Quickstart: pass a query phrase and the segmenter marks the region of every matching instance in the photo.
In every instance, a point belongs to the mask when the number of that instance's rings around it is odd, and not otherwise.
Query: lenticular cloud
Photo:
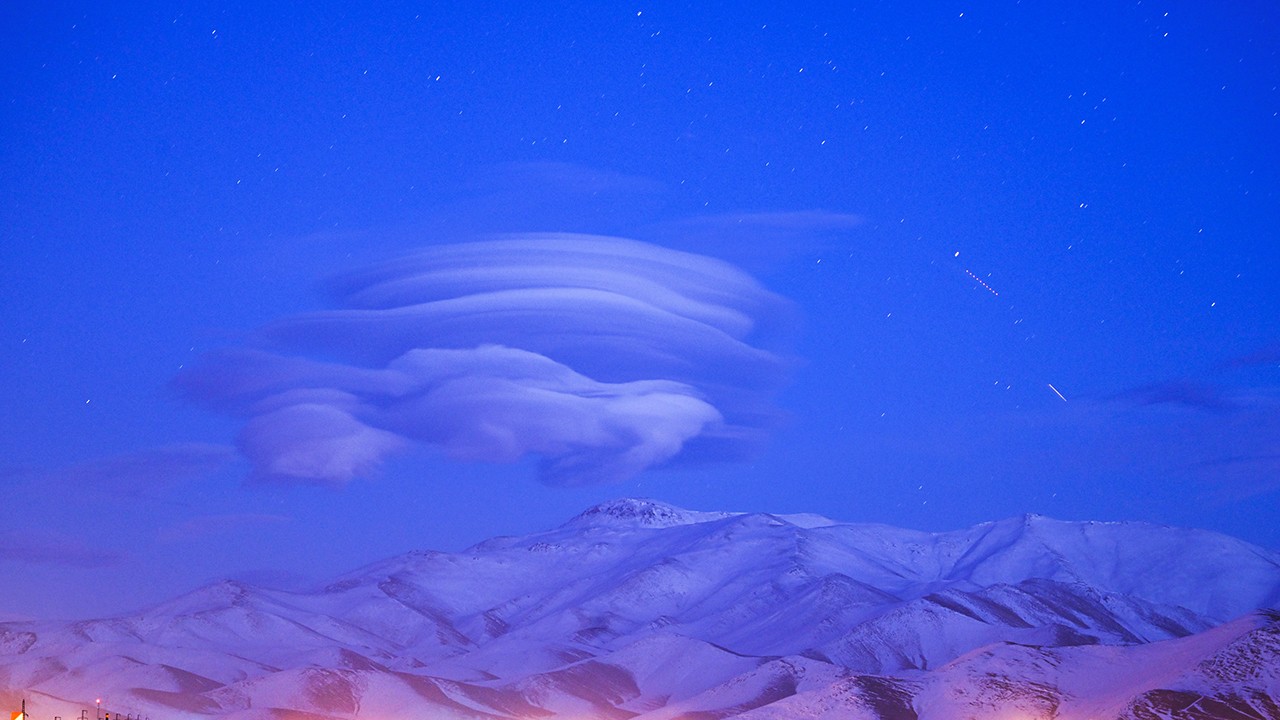
[[[511,462],[531,455],[539,458],[542,481],[557,484],[615,482],[681,457],[736,457],[759,441],[772,417],[767,397],[782,381],[783,363],[776,355],[748,344],[759,324],[785,304],[740,270],[714,259],[624,239],[574,235],[527,235],[505,239],[440,246],[331,281],[341,308],[280,319],[259,330],[253,347],[213,352],[176,381],[189,395],[214,407],[246,418],[238,443],[260,479],[336,484],[374,473],[383,457],[421,442],[459,461]]]

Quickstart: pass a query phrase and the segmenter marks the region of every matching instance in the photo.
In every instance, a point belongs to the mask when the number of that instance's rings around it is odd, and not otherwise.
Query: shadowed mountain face
[[[26,699],[33,716],[76,717],[98,697],[115,712],[164,718],[724,718],[942,718],[975,717],[1280,718],[1280,555],[1213,533],[1140,524],[1060,522],[1032,515],[936,534],[799,516],[697,512],[643,500],[619,500],[590,509],[559,528],[526,537],[492,539],[458,554],[417,552],[367,566],[310,593],[288,592],[223,581],[134,615],[77,623],[0,623],[0,695]]]

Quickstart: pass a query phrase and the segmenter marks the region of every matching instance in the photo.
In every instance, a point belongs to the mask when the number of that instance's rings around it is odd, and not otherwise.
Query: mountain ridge
[[[523,536],[494,538],[457,553],[414,551],[363,566],[309,591],[270,589],[227,579],[131,614],[97,620],[0,623],[0,694],[37,693],[43,703],[73,717],[88,699],[104,695],[117,710],[169,717],[408,717],[645,717],[827,717],[884,717],[958,707],[953,691],[969,687],[978,709],[995,690],[985,678],[995,662],[1005,695],[1027,698],[1026,708],[1085,706],[1078,680],[1132,657],[1156,658],[1169,687],[1124,674],[1097,707],[1155,707],[1191,692],[1261,708],[1280,688],[1271,665],[1280,665],[1279,635],[1280,555],[1215,533],[1145,524],[1059,521],[1031,514],[940,533],[840,522],[819,516],[692,511],[652,500],[622,499],[596,505],[557,527]]]

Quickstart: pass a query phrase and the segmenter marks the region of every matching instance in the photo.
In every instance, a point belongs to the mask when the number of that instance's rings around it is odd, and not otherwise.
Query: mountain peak
[[[709,521],[729,516],[732,513],[717,513],[690,511],[655,500],[642,498],[621,498],[603,502],[587,509],[569,521],[568,525],[622,525],[655,528],[663,528]]]

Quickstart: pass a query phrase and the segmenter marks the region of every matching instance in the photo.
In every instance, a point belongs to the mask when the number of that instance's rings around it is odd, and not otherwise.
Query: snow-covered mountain
[[[697,718],[1280,718],[1280,555],[1215,533],[1134,523],[1063,522],[1030,515],[941,534],[836,522],[818,516],[694,512],[646,500],[619,500],[591,508],[558,528],[525,537],[491,539],[460,553],[415,552],[364,567],[312,592],[286,592],[231,582],[216,583],[134,615],[92,621],[0,623],[0,699],[26,698],[33,716],[75,718],[98,697],[114,712],[157,718]]]

